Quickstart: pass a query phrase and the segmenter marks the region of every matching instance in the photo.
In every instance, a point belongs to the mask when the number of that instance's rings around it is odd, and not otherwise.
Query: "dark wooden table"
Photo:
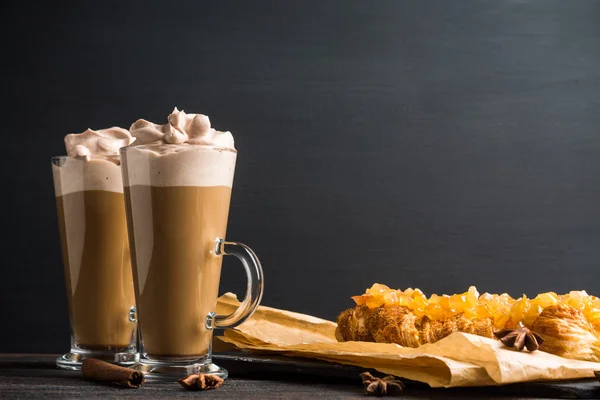
[[[330,399],[345,398],[365,398],[360,380],[357,376],[358,369],[343,367],[324,369],[311,361],[297,363],[295,367],[291,364],[254,362],[250,359],[242,361],[224,356],[219,360],[219,364],[229,369],[231,377],[218,389],[202,392],[185,391],[178,383],[147,382],[141,389],[125,389],[83,380],[79,372],[58,370],[54,365],[55,355],[6,355],[0,355],[0,398],[50,398],[54,399],[73,398],[136,398],[153,399],[197,397],[210,398],[301,399],[324,398]],[[410,383],[399,398],[437,399],[486,398],[503,399],[534,398],[600,398],[600,383],[590,380],[566,383],[533,383],[498,387],[474,388],[432,389],[417,383]]]

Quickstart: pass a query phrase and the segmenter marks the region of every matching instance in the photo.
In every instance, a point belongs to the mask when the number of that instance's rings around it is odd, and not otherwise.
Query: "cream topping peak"
[[[88,128],[84,133],[74,134],[70,134],[66,135],[64,140],[68,156],[73,157],[87,157],[95,155],[107,156],[114,155],[119,155],[119,148],[130,145],[135,140],[127,130],[117,127],[112,127],[107,129],[103,129],[96,131]]]
[[[168,123],[163,125],[156,124],[143,119],[140,119],[131,125],[130,129],[131,133],[136,139],[136,145],[157,144],[181,144],[185,143],[189,144],[206,145],[234,149],[234,140],[231,132],[221,132],[212,128],[208,116],[201,114],[187,114],[182,110],[180,111],[175,107],[173,111],[168,117]]]

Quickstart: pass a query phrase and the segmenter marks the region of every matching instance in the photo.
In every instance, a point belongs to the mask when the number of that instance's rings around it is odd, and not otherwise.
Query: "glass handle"
[[[137,322],[136,306],[131,306],[129,310],[128,317],[128,318],[130,322]]]
[[[241,243],[235,242],[228,242],[218,238],[216,245],[215,252],[216,255],[232,255],[238,258],[241,262],[246,272],[248,282],[245,296],[238,309],[229,315],[223,316],[216,315],[214,318],[214,326],[221,328],[232,328],[242,323],[253,314],[260,302],[263,294],[264,282],[262,267],[258,258],[254,252],[247,246]]]

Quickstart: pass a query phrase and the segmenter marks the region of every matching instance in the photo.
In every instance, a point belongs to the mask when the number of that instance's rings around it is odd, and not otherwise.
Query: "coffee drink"
[[[140,362],[134,367],[146,373],[170,379],[181,378],[192,373],[213,374],[225,379],[227,371],[212,363],[212,331],[214,327],[229,328],[241,323],[253,313],[262,298],[263,288],[262,268],[258,259],[250,248],[240,243],[225,241],[231,191],[237,154],[231,133],[212,130],[208,117],[200,114],[187,114],[176,109],[169,115],[167,124],[159,125],[143,120],[136,121],[130,129],[137,142],[121,149],[123,181],[125,190],[126,209],[133,269],[136,302],[138,311]],[[223,255],[233,255],[241,261],[248,279],[247,292],[238,309],[228,316],[215,314]]]
[[[178,186],[160,187],[145,185],[126,186],[126,197],[129,203],[134,251],[134,262],[138,294],[139,316],[143,329],[144,352],[154,358],[198,357],[207,353],[212,334],[205,325],[206,315],[215,311],[221,270],[222,258],[214,255],[215,239],[225,237],[231,190],[228,186],[203,187],[199,186]]]
[[[123,194],[100,190],[69,193],[56,198],[67,290],[70,304],[70,315],[74,339],[80,348],[96,350],[117,349],[126,347],[131,344],[134,327],[128,319],[129,310],[134,301]]]
[[[68,135],[65,139],[69,156],[53,158],[52,163],[59,226],[72,332],[72,346],[71,353],[112,352],[124,351],[128,353],[135,353],[135,340],[136,324],[130,320],[130,314],[135,303],[120,165],[119,147],[130,144],[133,140],[128,131],[120,128],[96,131],[88,130],[82,134]]]
[[[124,183],[133,260],[134,277],[144,356],[153,359],[199,358],[207,354],[213,333],[205,322],[208,315],[215,311],[221,270],[222,257],[215,256],[216,239],[225,237],[236,157],[231,134],[212,130],[207,117],[200,115],[188,115],[177,110],[169,116],[170,124],[158,126],[141,119],[130,128],[138,143],[122,150]],[[189,133],[200,130],[201,134],[191,138]],[[173,145],[168,139],[181,142]],[[205,143],[220,143],[220,147]]]

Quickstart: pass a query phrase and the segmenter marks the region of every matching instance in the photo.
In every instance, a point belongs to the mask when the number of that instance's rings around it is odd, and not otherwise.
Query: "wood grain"
[[[139,389],[131,390],[114,387],[84,380],[78,372],[58,370],[53,365],[54,355],[20,355],[2,354],[0,358],[0,397],[7,398],[88,398],[92,397],[103,398],[111,397],[128,398],[176,398],[196,396],[200,394],[186,391],[176,382],[157,382],[149,381]],[[313,398],[342,399],[363,398],[362,385],[358,376],[354,379],[343,379],[313,375],[297,374],[279,366],[279,372],[262,368],[256,364],[247,365],[245,370],[242,362],[235,373],[218,389],[201,395],[213,398],[240,398],[309,399]],[[599,388],[597,381],[588,381],[561,383],[538,383],[511,385],[492,388],[476,388],[432,389],[421,386],[410,385],[402,394],[402,398],[454,399],[477,398],[511,399],[528,398],[598,398]]]

